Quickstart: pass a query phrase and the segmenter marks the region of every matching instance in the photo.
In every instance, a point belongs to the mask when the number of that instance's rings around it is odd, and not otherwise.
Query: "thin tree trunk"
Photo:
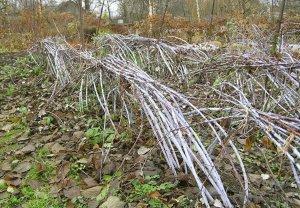
[[[153,32],[153,23],[152,25],[153,11],[154,11],[153,8],[153,4],[152,0],[149,0],[149,4],[148,2],[149,6],[148,4],[149,10],[149,34],[151,34],[152,36]]]
[[[109,19],[110,23],[112,21],[111,16],[110,4],[109,4],[108,0],[107,1],[107,6]]]
[[[88,12],[90,11],[90,0],[84,0],[85,4],[85,11]]]
[[[102,19],[104,8],[104,0],[101,2],[100,1],[101,5],[99,17],[100,21]]]
[[[214,13],[215,7],[215,0],[213,0],[213,6],[212,4],[211,14],[210,25],[212,25]]]
[[[280,46],[279,49],[278,46],[281,41],[281,30],[282,24],[284,13],[285,8],[286,0],[282,0],[280,7],[280,11],[278,20],[276,30],[274,36],[273,45],[271,51],[274,55],[276,54],[278,48],[278,51],[279,53],[281,50]]]
[[[196,0],[197,16],[199,22],[200,20],[200,4],[199,0]]]
[[[165,19],[166,14],[168,9],[169,3],[170,0],[166,0],[166,2],[163,15],[161,21],[160,29],[159,34],[160,37],[162,35],[160,34],[164,31],[163,30]]]
[[[83,17],[82,0],[78,0],[79,14],[79,24],[80,22],[79,29],[80,37],[80,41],[83,47],[84,43],[84,39],[83,26]]]

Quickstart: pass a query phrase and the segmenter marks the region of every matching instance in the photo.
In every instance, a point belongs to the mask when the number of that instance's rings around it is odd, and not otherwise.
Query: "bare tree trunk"
[[[110,4],[108,0],[107,1],[107,6],[109,19],[110,23],[112,21],[111,17],[111,13]]]
[[[213,0],[213,2],[211,12],[210,25],[212,25],[214,13],[215,7],[215,0]]]
[[[149,4],[148,2],[149,6],[148,4],[149,10],[149,34],[151,34],[152,36],[153,32],[153,23],[152,25],[153,11],[154,11],[153,8],[153,1],[151,0],[149,0]]]
[[[88,12],[90,11],[90,0],[84,0],[85,6],[85,11]]]
[[[103,0],[101,4],[100,12],[99,17],[100,21],[102,18],[102,17],[104,9],[104,0]]]
[[[196,0],[197,16],[199,22],[200,20],[200,4],[199,0]]]
[[[84,40],[83,25],[83,13],[82,9],[83,11],[82,4],[82,0],[78,0],[79,14],[79,24],[80,22],[79,29],[80,37],[80,41],[82,45],[83,47],[84,45]]]
[[[271,12],[270,16],[271,14],[271,20],[273,24],[275,21],[275,15],[274,17],[275,13],[275,2],[274,1],[276,0],[272,0],[271,5]]]
[[[277,47],[278,49],[278,52],[282,51],[281,50],[280,46],[279,48],[278,48],[280,42],[282,41],[281,38],[281,29],[284,13],[285,8],[286,0],[282,0],[280,7],[280,11],[278,20],[276,30],[274,36],[273,45],[271,51],[274,55],[275,55],[277,51]]]
[[[160,37],[161,35],[161,34],[163,31],[164,24],[165,20],[165,18],[168,8],[170,0],[166,0],[166,2],[163,15],[161,21],[160,29],[159,34]]]

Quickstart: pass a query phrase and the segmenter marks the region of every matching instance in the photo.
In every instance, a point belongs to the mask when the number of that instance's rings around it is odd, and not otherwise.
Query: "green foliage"
[[[109,128],[102,130],[99,128],[91,128],[87,130],[85,134],[86,137],[89,138],[92,144],[101,144],[107,147],[112,144],[113,141],[116,136],[116,132],[113,129]]]
[[[105,199],[108,195],[109,193],[110,185],[109,184],[105,185],[101,190],[99,190],[100,193],[99,194],[96,198],[97,201],[100,202]]]
[[[34,190],[30,188],[26,188],[24,191],[22,188],[22,192],[23,194],[25,199],[27,199],[23,205],[22,207],[27,208],[40,208],[44,207],[55,208],[59,208],[64,207],[64,205],[60,203],[58,199],[54,198],[49,192],[46,188],[46,190]]]
[[[48,161],[42,161],[44,162],[34,164],[32,168],[29,171],[26,176],[26,179],[30,179],[37,180],[47,181],[54,173],[55,168],[53,164],[52,164]]]
[[[71,200],[72,202],[72,204],[74,204],[76,208],[88,208],[87,203],[84,198],[85,197],[79,196],[77,197],[76,197]]]
[[[110,29],[104,28],[102,28],[97,31],[97,36],[102,36],[110,34],[112,34],[112,31]]]
[[[146,202],[147,203],[149,203],[150,207],[156,208],[157,207],[167,207],[163,202],[158,199],[154,199],[150,197],[151,193],[157,192],[162,193],[170,192],[176,185],[169,182],[159,184],[157,181],[159,178],[158,174],[154,176],[150,176],[145,178],[145,182],[143,183],[136,179],[131,182],[133,186],[133,190],[127,199],[130,202],[142,200]]]
[[[15,150],[19,148],[20,146],[20,144],[14,142],[18,136],[22,135],[23,134],[28,131],[28,125],[21,120],[23,119],[18,117],[9,118],[14,122],[12,123],[13,127],[10,131],[6,132],[4,135],[0,136],[0,156],[6,152]]]
[[[51,116],[47,116],[43,117],[43,123],[48,126],[50,126],[54,120],[55,119]]]
[[[13,95],[15,91],[15,87],[14,84],[9,83],[6,91],[6,95],[8,96],[12,96]]]
[[[69,173],[70,177],[76,180],[79,180],[80,178],[80,174],[86,167],[86,165],[77,161],[76,162],[71,164],[70,171]]]
[[[7,189],[7,185],[4,180],[0,180],[0,192],[1,192]]]
[[[7,198],[1,199],[0,202],[0,207],[7,208],[15,207],[21,205],[22,203],[22,207],[27,208],[42,208],[46,207],[53,208],[58,208],[65,207],[61,202],[60,204],[59,200],[54,198],[49,192],[49,188],[45,187],[45,188],[39,190],[35,190],[29,186],[23,186],[22,188],[21,186],[20,194],[16,195],[11,195]]]
[[[160,200],[155,198],[154,199],[150,199],[148,203],[150,207],[151,208],[167,208],[169,207]]]
[[[178,207],[183,208],[187,208],[192,207],[192,200],[188,199],[189,198],[184,195],[181,196],[176,199],[176,200],[178,204]]]

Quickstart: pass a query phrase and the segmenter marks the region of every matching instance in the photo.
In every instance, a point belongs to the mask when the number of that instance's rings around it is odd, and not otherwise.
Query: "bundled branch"
[[[197,67],[208,59],[207,55],[202,51],[200,45],[190,44],[178,39],[182,44],[177,44],[164,40],[143,37],[135,35],[124,36],[122,35],[115,34],[95,38],[94,41],[99,47],[96,51],[104,51],[109,54],[113,54],[122,59],[130,60],[136,64],[149,74],[154,75],[158,73],[160,77],[170,75],[174,75],[183,80],[187,79],[189,70]]]
[[[95,40],[99,47],[92,51],[79,51],[69,45],[64,40],[50,39],[42,40],[42,46],[48,58],[53,73],[61,87],[65,87],[69,84],[80,83],[80,102],[88,104],[92,91],[105,114],[105,119],[110,120],[112,125],[111,113],[118,111],[125,114],[130,124],[135,118],[133,107],[134,102],[139,105],[147,119],[170,168],[175,175],[182,166],[193,175],[198,186],[204,203],[208,207],[219,199],[225,207],[233,207],[232,201],[226,192],[220,173],[212,158],[217,145],[225,149],[231,148],[232,152],[236,155],[236,161],[232,165],[238,164],[239,168],[233,167],[237,174],[242,175],[240,182],[244,193],[243,205],[247,204],[249,187],[247,173],[235,142],[235,132],[243,132],[243,137],[254,128],[258,128],[278,147],[279,151],[289,159],[296,182],[299,183],[300,161],[299,147],[300,141],[299,75],[300,71],[300,62],[292,57],[287,51],[285,56],[279,61],[268,58],[266,52],[262,50],[259,58],[255,57],[253,53],[245,53],[239,56],[228,51],[220,55],[216,58],[202,51],[197,45],[171,43],[166,41],[134,36],[108,35]],[[189,97],[182,94],[162,83],[159,79],[166,79],[168,74],[170,79],[175,78],[184,79],[189,82],[193,79],[206,77],[206,83],[195,83],[186,93]],[[204,138],[208,135],[213,135],[208,147],[204,145]],[[207,186],[212,186],[219,196],[214,196],[208,190]],[[220,123],[227,118],[231,123],[226,127]]]

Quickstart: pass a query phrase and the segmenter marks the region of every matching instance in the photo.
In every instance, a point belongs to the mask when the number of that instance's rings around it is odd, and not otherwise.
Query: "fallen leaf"
[[[150,192],[149,197],[154,199],[158,199],[161,195],[158,191],[156,191],[151,193]]]
[[[270,177],[270,175],[266,174],[261,174],[261,178],[264,180],[268,180]]]
[[[100,192],[101,188],[101,186],[94,186],[96,187],[89,188],[81,191],[82,196],[84,196],[86,198],[94,198],[98,196]]]
[[[81,164],[87,164],[88,162],[89,161],[85,158],[82,158],[77,161],[77,162]]]
[[[9,174],[5,176],[4,179],[6,181],[7,185],[16,187],[20,185],[21,183],[21,174]]]
[[[218,208],[222,208],[223,206],[220,200],[216,199],[215,198],[214,203],[213,205]]]
[[[6,162],[3,162],[1,166],[1,170],[6,171],[11,171],[12,169],[10,163]]]
[[[106,201],[102,204],[101,203],[100,208],[107,208],[109,207],[114,208],[124,208],[126,203],[122,201],[121,200],[119,197],[115,196],[109,196]]]
[[[58,154],[59,152],[67,150],[64,148],[66,147],[64,147],[58,143],[56,143],[51,147],[51,151],[55,154]]]
[[[35,146],[34,145],[30,143],[30,144],[27,145],[21,149],[16,152],[17,156],[18,155],[28,154],[35,151]]]
[[[86,184],[88,188],[97,186],[99,184],[91,177],[86,177],[88,178],[84,178],[83,180],[85,184]]]
[[[29,169],[30,171],[31,166],[32,166],[30,162],[26,161],[24,162],[23,162],[18,165],[17,166],[14,170],[15,172],[19,173],[23,173],[28,171]]]
[[[79,187],[75,186],[73,187],[72,187],[68,189],[64,189],[63,192],[64,196],[67,198],[72,199],[76,197],[80,196],[80,191]]]
[[[29,135],[25,134],[21,136],[16,140],[19,142],[23,142],[29,140],[28,136]]]
[[[45,115],[46,115],[46,111],[43,109],[39,111],[38,114],[39,119],[40,118]]]
[[[42,182],[41,182],[37,180],[27,180],[26,184],[30,186],[31,188],[36,189],[37,189],[43,186]]]
[[[99,206],[99,202],[95,199],[91,199],[93,200],[89,200],[87,204],[88,207],[91,208],[97,208]]]
[[[16,194],[20,193],[19,192],[17,189],[11,186],[10,186],[8,187],[7,188],[7,192],[15,195]]]
[[[245,151],[250,151],[254,143],[255,139],[251,136],[247,138],[245,142],[244,147]]]
[[[144,155],[150,151],[150,149],[144,146],[141,146],[138,150],[138,152],[137,150],[138,155]]]
[[[73,133],[73,137],[76,139],[82,139],[84,136],[84,132],[82,131],[77,131]]]
[[[57,178],[56,182],[58,182],[64,179],[65,179],[65,178],[69,172],[70,170],[70,163],[68,162],[64,162],[59,169],[57,176]]]
[[[5,125],[0,129],[6,132],[9,132],[14,126],[14,124],[7,124]]]

